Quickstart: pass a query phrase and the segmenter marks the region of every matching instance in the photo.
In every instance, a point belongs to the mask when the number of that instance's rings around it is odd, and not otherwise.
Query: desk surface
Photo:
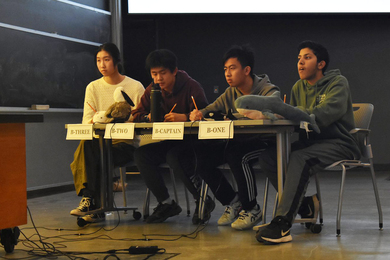
[[[248,127],[257,127],[262,126],[260,127],[271,126],[295,126],[299,125],[299,123],[289,120],[273,120],[265,119],[263,120],[236,120],[232,121],[234,125],[235,128]],[[140,123],[135,123],[135,129],[147,129],[152,128],[154,123],[148,122],[142,122]],[[187,128],[192,128],[190,127],[198,128],[199,126],[199,121],[194,121],[196,122],[184,122],[184,127]],[[97,123],[95,124],[94,125],[94,129],[105,129],[106,125],[107,124],[101,124]],[[219,121],[215,121],[213,122],[217,122]]]

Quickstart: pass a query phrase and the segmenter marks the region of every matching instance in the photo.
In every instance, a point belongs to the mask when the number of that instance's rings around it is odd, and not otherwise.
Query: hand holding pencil
[[[191,96],[192,101],[195,107],[195,109],[190,113],[189,118],[190,121],[198,121],[203,119],[203,115],[202,112],[199,111],[194,98],[195,97]]]

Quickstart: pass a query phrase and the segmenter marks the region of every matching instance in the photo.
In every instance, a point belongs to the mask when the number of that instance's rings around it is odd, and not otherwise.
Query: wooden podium
[[[17,226],[22,225],[27,223],[27,202],[26,179],[26,152],[25,129],[25,123],[34,122],[43,122],[43,114],[31,113],[0,113],[0,189],[1,193],[0,198],[0,230]]]

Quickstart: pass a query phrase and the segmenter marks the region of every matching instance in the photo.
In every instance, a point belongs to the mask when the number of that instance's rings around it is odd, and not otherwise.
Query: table
[[[1,192],[0,201],[0,212],[1,218],[0,225],[0,229],[3,229],[13,227],[27,223],[27,201],[26,178],[26,153],[25,130],[25,123],[34,122],[43,122],[43,114],[15,113],[0,113],[0,163],[1,167],[0,172],[0,188]]]
[[[300,123],[289,120],[277,120],[273,121],[268,119],[260,120],[251,120],[237,120],[233,121],[234,130],[234,134],[257,134],[261,133],[268,134],[276,134],[277,156],[278,191],[279,202],[281,199],[283,188],[283,177],[287,167],[288,160],[290,149],[290,135],[299,124]],[[152,134],[153,123],[135,123],[135,133],[139,135],[148,134]],[[184,122],[184,134],[198,134],[199,122]],[[99,138],[101,138],[101,142],[103,142],[104,131],[106,126],[105,124],[94,124],[93,128],[99,132]],[[107,147],[107,155],[105,155],[104,149],[101,150],[102,157],[103,156],[110,156],[110,139],[106,139]],[[109,164],[107,167],[102,165],[102,169],[106,169],[109,173],[113,171],[113,167]],[[104,144],[100,147],[104,148]],[[112,185],[108,187],[109,189]]]
[[[14,250],[15,242],[15,237],[19,234],[16,230],[18,225],[22,225],[27,223],[27,201],[26,178],[26,152],[25,129],[25,123],[34,122],[43,122],[43,114],[13,113],[0,113],[0,163],[1,167],[0,172],[0,189],[1,193],[0,200],[0,216],[1,214],[0,228],[2,235],[1,241],[4,246],[6,252],[10,253]]]

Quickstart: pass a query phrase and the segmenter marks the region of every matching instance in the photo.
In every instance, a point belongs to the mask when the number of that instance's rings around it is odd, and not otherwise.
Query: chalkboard
[[[20,0],[16,1],[10,0],[0,0],[0,24],[0,47],[0,106],[21,107],[29,107],[33,104],[48,104],[54,108],[79,108],[83,107],[83,101],[87,84],[101,76],[97,70],[94,55],[97,48],[96,44],[107,42],[110,38],[110,15],[97,12],[52,0]],[[56,38],[39,34],[39,32],[52,33],[72,38],[69,40]],[[18,28],[34,30],[33,32],[26,32]],[[104,4],[107,0],[98,0]],[[8,24],[16,28],[7,28]]]

